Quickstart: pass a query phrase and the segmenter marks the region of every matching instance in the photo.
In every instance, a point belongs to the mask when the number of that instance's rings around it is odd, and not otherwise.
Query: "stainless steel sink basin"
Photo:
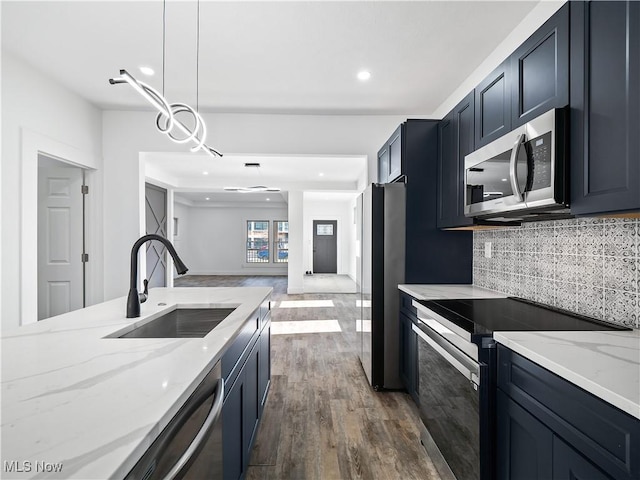
[[[117,338],[201,338],[205,336],[235,310],[235,308],[203,308],[201,309],[177,309],[170,312],[126,333],[121,335],[116,334]]]

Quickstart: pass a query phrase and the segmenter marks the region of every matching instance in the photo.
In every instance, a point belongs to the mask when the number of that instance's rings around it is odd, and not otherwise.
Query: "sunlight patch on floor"
[[[327,333],[342,332],[341,328],[337,320],[308,320],[304,321],[276,321],[271,324],[271,335],[296,334],[319,333]]]
[[[280,301],[276,308],[307,308],[330,307],[334,307],[334,304],[332,300],[297,300],[293,301]]]
[[[371,332],[371,320],[356,320],[356,332]]]
[[[371,300],[356,300],[356,307],[361,307],[370,308],[371,306]]]

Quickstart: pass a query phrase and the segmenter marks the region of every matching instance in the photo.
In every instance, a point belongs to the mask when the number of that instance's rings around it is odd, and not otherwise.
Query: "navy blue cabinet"
[[[270,350],[271,345],[270,340],[271,323],[269,319],[262,331],[260,338],[258,365],[258,398],[260,402],[259,407],[261,416],[265,405],[270,384],[271,371]]]
[[[403,146],[402,135],[403,137],[402,124],[394,132],[384,145],[378,152],[378,183],[390,183],[394,181],[406,172],[403,171],[402,150]]]
[[[594,465],[587,459],[572,448],[558,437],[554,435],[553,442],[553,478],[559,480],[614,480],[615,477],[608,475]]]
[[[571,212],[577,215],[637,211],[640,207],[640,1],[616,1],[606,2],[571,2],[571,92],[570,96],[571,116],[570,120],[571,140]]]
[[[474,92],[472,91],[439,124],[438,179],[438,228],[452,228],[468,226],[473,224],[472,219],[464,216],[464,157],[473,151],[475,146],[474,127],[475,120],[474,115]]]
[[[527,411],[501,391],[497,391],[497,426],[496,430],[497,444],[497,459],[496,463],[498,479],[503,480],[547,480],[552,478],[552,444],[553,432]]]
[[[222,359],[223,375],[225,379],[226,390],[222,413],[223,435],[223,476],[225,480],[237,480],[245,477],[251,451],[265,404],[270,383],[270,330],[271,326],[268,302],[267,307],[257,310],[225,353]]]
[[[569,2],[562,7],[510,56],[512,72],[512,129],[527,122],[553,108],[565,107],[569,102]]]
[[[512,72],[508,58],[475,88],[475,147],[479,148],[502,136],[511,130],[511,80]]]
[[[630,480],[640,478],[640,420],[624,412],[505,347],[498,344],[498,383],[496,417],[497,421],[496,438],[497,449],[496,458],[499,479],[533,478],[556,479],[607,479]]]
[[[406,389],[415,401],[418,402],[417,387],[417,336],[412,328],[412,319],[403,313],[400,313],[400,373]]]

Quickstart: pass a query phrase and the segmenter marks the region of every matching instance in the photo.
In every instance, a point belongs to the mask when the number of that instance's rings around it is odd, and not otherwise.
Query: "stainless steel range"
[[[421,440],[442,476],[464,480],[490,479],[495,477],[494,453],[495,437],[495,351],[494,331],[612,330],[625,328],[515,298],[412,301],[418,312],[418,322],[411,327],[418,336],[418,392],[420,413],[423,424]]]

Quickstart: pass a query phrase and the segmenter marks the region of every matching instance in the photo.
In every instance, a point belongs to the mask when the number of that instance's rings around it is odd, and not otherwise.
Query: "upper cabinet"
[[[402,160],[402,124],[394,132],[389,139],[378,152],[378,183],[391,183],[399,177],[404,174]]]
[[[475,147],[479,148],[507,133],[511,130],[511,72],[510,63],[507,59],[476,87],[475,92]]]
[[[570,120],[571,176],[571,212],[578,215],[636,211],[640,210],[640,3],[635,1],[599,2],[571,2],[571,116]]]
[[[512,117],[512,129],[533,119],[551,109],[565,107],[569,102],[569,5],[568,2],[512,54],[510,58],[512,73],[512,90],[511,95]]]
[[[438,228],[452,228],[472,225],[472,219],[464,216],[464,157],[474,150],[474,92],[471,92],[439,124],[438,179]]]

